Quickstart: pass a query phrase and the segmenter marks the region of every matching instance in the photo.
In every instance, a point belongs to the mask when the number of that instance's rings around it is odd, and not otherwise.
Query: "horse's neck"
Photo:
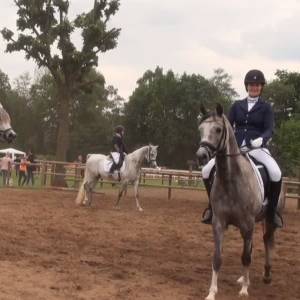
[[[132,163],[136,164],[137,169],[141,168],[143,162],[145,158],[146,153],[148,150],[148,146],[143,146],[145,147],[140,148],[128,155],[128,157],[132,162]]]
[[[232,128],[228,120],[226,118],[225,121],[227,133],[226,146],[225,148],[224,155],[218,155],[216,158],[216,167],[218,172],[217,172],[220,178],[226,179],[232,179],[231,175],[234,173],[234,175],[242,169],[241,166],[241,155],[236,155],[241,152],[240,151]]]

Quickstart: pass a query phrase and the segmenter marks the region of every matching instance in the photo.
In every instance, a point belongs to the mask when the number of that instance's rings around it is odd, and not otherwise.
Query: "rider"
[[[262,99],[261,95],[266,81],[263,73],[259,70],[251,70],[245,75],[244,84],[248,95],[246,99],[234,102],[230,110],[228,118],[233,127],[238,145],[243,150],[250,150],[249,155],[266,167],[270,180],[270,190],[268,194],[268,204],[266,217],[269,223],[276,227],[282,227],[282,219],[276,212],[278,202],[281,189],[282,177],[280,168],[266,147],[267,143],[272,138],[274,123],[274,115],[270,104]],[[215,159],[212,159],[202,170],[203,181],[209,197],[210,195],[213,172],[211,172],[215,164]],[[202,222],[206,224],[211,224],[212,220],[212,213],[211,204],[203,213]]]
[[[112,142],[113,147],[112,152],[117,152],[120,154],[119,161],[117,164],[113,163],[110,169],[109,174],[112,177],[113,174],[116,169],[120,169],[123,163],[125,156],[126,153],[127,155],[127,152],[123,139],[125,132],[125,128],[123,127],[125,126],[119,125],[115,127]]]

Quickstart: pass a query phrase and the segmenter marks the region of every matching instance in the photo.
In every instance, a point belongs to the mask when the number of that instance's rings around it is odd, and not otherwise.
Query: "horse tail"
[[[87,171],[87,166],[85,167],[84,178],[82,182],[78,191],[77,198],[76,196],[75,204],[79,206],[82,205],[83,202],[85,197],[85,188],[84,186],[87,180],[87,175],[88,169]]]

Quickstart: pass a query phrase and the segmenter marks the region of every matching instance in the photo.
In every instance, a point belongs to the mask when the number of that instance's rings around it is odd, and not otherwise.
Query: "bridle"
[[[1,138],[5,138],[7,133],[8,132],[12,130],[11,126],[10,128],[4,130],[0,130],[0,136]]]
[[[222,117],[223,125],[221,136],[217,146],[215,146],[212,144],[208,142],[204,141],[205,142],[200,142],[200,145],[198,146],[205,148],[210,157],[210,159],[216,156],[231,157],[242,155],[241,151],[240,151],[236,153],[226,153],[226,142],[228,134],[225,121],[224,116]],[[203,120],[200,124],[206,122],[213,122],[211,121],[207,121]]]
[[[148,151],[147,160],[150,164],[151,163],[156,161],[156,159],[151,159],[151,146],[148,146]]]

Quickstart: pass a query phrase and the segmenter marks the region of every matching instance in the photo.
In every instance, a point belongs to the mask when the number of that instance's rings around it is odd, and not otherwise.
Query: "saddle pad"
[[[120,158],[120,154],[117,152],[113,152],[111,153],[112,159],[109,155],[104,161],[103,164],[104,171],[108,173],[110,170],[111,167],[114,161],[115,165],[116,164],[118,163]],[[120,170],[121,172],[125,167],[125,159]],[[116,172],[119,170],[114,171]]]
[[[267,199],[265,199],[265,194],[264,185],[259,169],[260,166],[256,166],[254,162],[253,162],[251,158],[247,153],[247,158],[248,158],[253,169],[256,177],[258,181],[259,186],[261,194],[261,201],[263,205],[266,205]]]

